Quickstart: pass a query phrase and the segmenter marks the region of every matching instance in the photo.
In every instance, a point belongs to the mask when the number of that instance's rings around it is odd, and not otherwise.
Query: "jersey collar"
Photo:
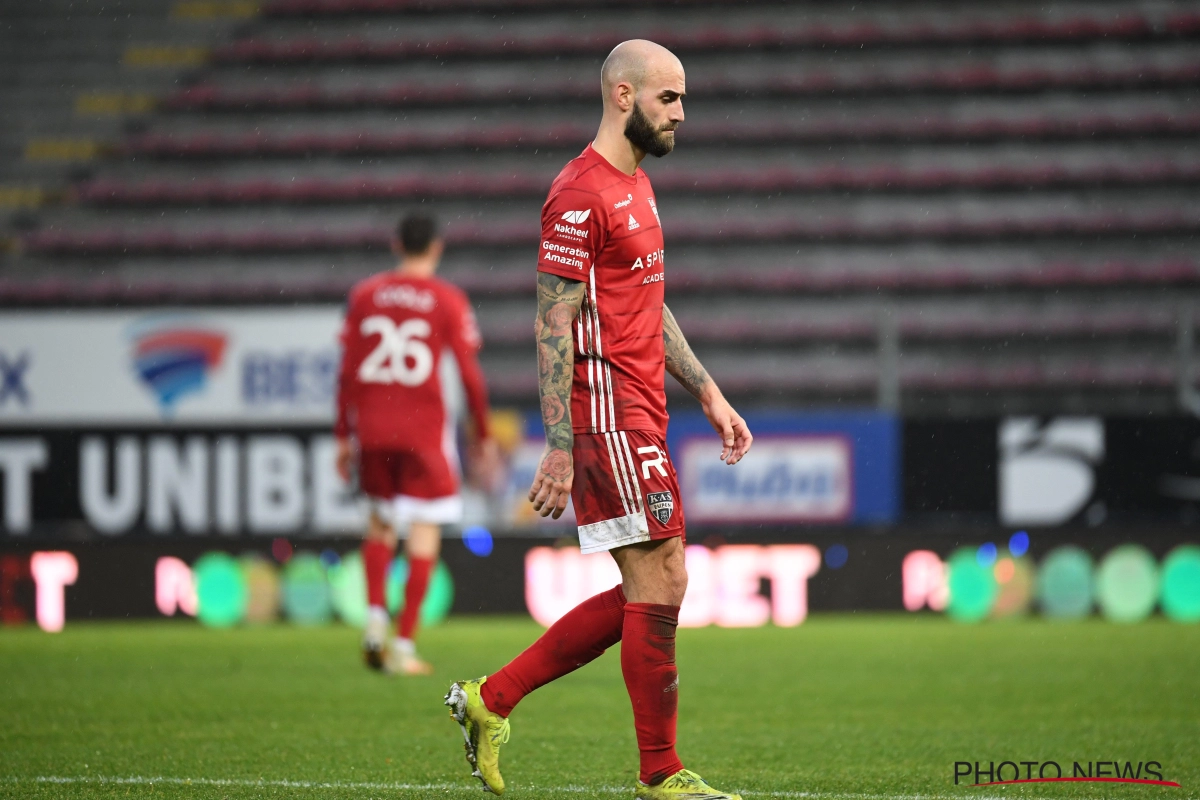
[[[589,142],[582,154],[586,158],[598,163],[601,167],[624,182],[631,185],[636,185],[640,176],[644,174],[639,166],[633,176],[627,174],[618,169],[613,165],[593,148],[591,142]]]

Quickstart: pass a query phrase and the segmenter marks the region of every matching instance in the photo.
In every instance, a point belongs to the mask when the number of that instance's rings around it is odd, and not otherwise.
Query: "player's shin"
[[[362,552],[367,589],[368,613],[367,622],[363,640],[363,653],[365,664],[374,669],[382,669],[390,621],[386,608],[385,589],[387,572],[393,557],[394,549],[389,540],[372,536],[364,542]]]
[[[386,609],[385,589],[387,571],[394,556],[394,547],[385,541],[377,539],[369,539],[363,544],[362,552],[367,589],[367,601],[370,608]]]
[[[431,558],[414,556],[409,557],[409,572],[405,588],[405,600],[404,607],[399,619],[398,632],[400,639],[410,642],[414,640],[418,622],[420,609],[426,594],[435,560]]]
[[[488,710],[506,717],[523,697],[538,688],[590,662],[601,655],[606,649],[621,640],[626,602],[620,585],[582,602],[556,622],[535,642],[506,666],[488,678],[480,692]]]
[[[678,620],[679,606],[644,603],[626,603],[622,639],[622,671],[633,708],[636,735],[640,754],[640,781],[645,784],[656,784],[684,768],[675,751],[678,698],[678,676],[675,661],[675,636]]]

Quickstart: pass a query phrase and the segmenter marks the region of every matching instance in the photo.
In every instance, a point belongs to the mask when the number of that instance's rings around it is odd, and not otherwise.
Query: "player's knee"
[[[684,559],[681,557],[669,559],[666,564],[664,584],[671,596],[670,605],[681,605],[687,589],[688,579]]]
[[[374,513],[370,513],[369,519],[365,537],[367,541],[375,541],[382,542],[386,544],[394,544],[396,535],[391,525]]]

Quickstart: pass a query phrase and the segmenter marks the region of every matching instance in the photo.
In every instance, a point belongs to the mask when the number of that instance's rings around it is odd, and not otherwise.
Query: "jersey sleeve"
[[[354,431],[354,415],[356,382],[354,373],[356,350],[358,321],[355,311],[354,295],[352,292],[347,308],[339,338],[341,349],[341,359],[337,378],[334,435],[340,438],[348,438]]]
[[[455,290],[450,296],[447,340],[458,364],[468,405],[475,427],[477,437],[484,440],[489,434],[489,404],[486,384],[478,359],[478,354],[482,346],[482,340],[474,312],[465,294]]]
[[[607,216],[600,197],[594,193],[568,187],[554,192],[543,207],[542,218],[542,232],[537,270],[575,280],[587,280],[597,254],[605,242]]]

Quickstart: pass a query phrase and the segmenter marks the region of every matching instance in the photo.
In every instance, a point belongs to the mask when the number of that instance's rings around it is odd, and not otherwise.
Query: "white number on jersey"
[[[381,314],[365,318],[359,329],[364,336],[379,334],[380,342],[363,361],[358,372],[358,377],[362,382],[387,384],[394,382],[413,387],[423,384],[431,374],[434,361],[433,354],[424,339],[432,332],[428,320],[414,317],[397,326],[391,318]]]

